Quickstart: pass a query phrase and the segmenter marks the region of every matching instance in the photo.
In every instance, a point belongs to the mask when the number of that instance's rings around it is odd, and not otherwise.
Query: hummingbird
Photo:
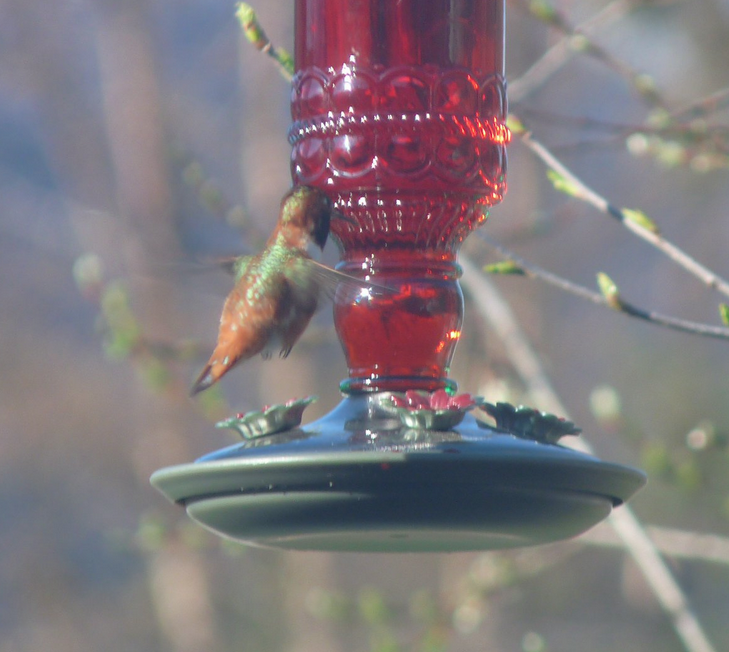
[[[208,388],[239,363],[261,353],[266,360],[278,347],[281,357],[285,358],[304,331],[317,308],[322,290],[332,295],[339,282],[353,282],[360,286],[370,286],[365,282],[330,268],[314,260],[307,251],[312,244],[323,250],[328,237],[332,216],[348,219],[335,211],[328,196],[319,189],[308,186],[294,186],[283,198],[277,223],[263,250],[254,255],[246,255],[236,258],[232,264],[236,283],[224,303],[216,346],[209,360],[191,389],[192,396]]]

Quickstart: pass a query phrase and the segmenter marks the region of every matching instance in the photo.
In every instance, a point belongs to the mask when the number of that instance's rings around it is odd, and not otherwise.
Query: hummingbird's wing
[[[216,266],[224,270],[228,274],[237,276],[236,271],[237,264],[240,256],[228,256],[226,257],[220,257],[215,259],[214,262]]]
[[[305,263],[308,274],[327,297],[333,300],[338,288],[342,286],[354,293],[368,296],[379,295],[392,295],[397,294],[395,290],[386,286],[352,276],[329,267],[312,259],[306,258]]]
[[[365,291],[375,295],[391,295],[397,293],[392,288],[361,279],[334,269],[309,257],[297,259],[297,263],[306,267],[300,273],[308,279],[311,279],[328,298],[333,300],[337,288],[342,285],[356,292]],[[217,266],[226,272],[239,278],[246,270],[252,256],[233,256],[215,259]]]
[[[236,255],[205,257],[200,257],[185,265],[194,271],[205,272],[220,270],[238,278],[242,275],[250,262],[254,257],[254,255],[243,254],[245,255]]]
[[[236,281],[240,279],[247,271],[255,256],[251,255],[243,255],[239,256],[221,257],[215,260],[217,266],[235,277]]]

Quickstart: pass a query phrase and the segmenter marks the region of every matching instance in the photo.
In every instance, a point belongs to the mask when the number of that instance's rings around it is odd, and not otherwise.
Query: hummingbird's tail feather
[[[190,392],[190,397],[194,396],[215,384],[219,378],[213,375],[212,366],[209,362],[202,371],[200,375],[193,385]]]
[[[196,381],[193,385],[190,395],[193,396],[207,389],[217,382],[241,360],[240,352],[231,353],[231,348],[228,342],[224,342],[217,346],[211,357]]]

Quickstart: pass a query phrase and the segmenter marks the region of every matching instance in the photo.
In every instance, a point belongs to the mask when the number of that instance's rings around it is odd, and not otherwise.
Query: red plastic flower
[[[386,396],[381,403],[382,407],[388,412],[396,414],[404,424],[412,428],[423,428],[435,430],[448,430],[461,422],[467,411],[483,403],[483,399],[479,397],[473,397],[467,393],[453,396],[443,389],[439,389],[432,393],[426,394],[413,390],[406,391],[404,396],[393,394]]]
[[[403,408],[407,408],[411,410],[431,410],[435,411],[444,410],[453,410],[466,411],[478,405],[482,402],[480,397],[473,397],[468,393],[452,396],[444,389],[439,389],[430,394],[423,394],[414,390],[408,390],[405,394],[404,398],[394,394],[391,395],[392,404],[396,407]]]

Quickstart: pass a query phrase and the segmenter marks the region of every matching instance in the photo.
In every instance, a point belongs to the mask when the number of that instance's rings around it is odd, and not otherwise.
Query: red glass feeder
[[[299,419],[305,402],[293,402],[226,422],[249,439],[190,464],[157,471],[151,481],[203,525],[226,536],[255,544],[302,549],[389,551],[438,551],[500,548],[546,542],[579,534],[602,519],[644,484],[644,474],[555,445],[558,436],[575,432],[554,417],[528,409],[492,409],[507,416],[495,429],[478,422],[469,411],[482,401],[452,396],[457,384],[448,378],[448,368],[461,331],[464,301],[459,286],[458,248],[471,231],[485,222],[488,208],[501,200],[505,191],[506,99],[503,75],[504,0],[296,0],[296,73],[292,86],[292,176],[295,183],[322,187],[347,220],[332,220],[332,233],[341,248],[341,271],[393,289],[391,293],[339,291],[334,303],[335,322],[346,356],[350,376],[341,385],[345,400],[327,417],[301,427],[288,427]]]
[[[464,304],[457,280],[460,274],[456,261],[458,248],[471,231],[485,221],[488,207],[500,201],[505,190],[505,147],[510,135],[504,124],[506,99],[503,75],[503,0],[455,3],[436,0],[361,2],[310,0],[296,3],[296,73],[292,90],[292,175],[295,183],[320,186],[351,221],[335,220],[331,229],[342,250],[341,270],[397,288],[397,294],[335,303],[335,322],[348,362],[350,377],[343,385],[344,391],[402,391],[456,386],[446,376],[460,331]]]

